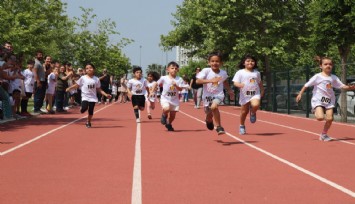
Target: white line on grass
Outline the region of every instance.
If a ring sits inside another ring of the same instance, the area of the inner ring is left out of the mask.
[[[258,119],[258,122],[262,122],[273,125],[289,129],[294,130],[301,131],[299,132],[304,132],[306,133],[315,135],[319,137],[320,135],[320,134],[305,130],[297,128],[291,127],[284,125],[280,124],[267,121]],[[334,141],[338,141],[344,143],[352,145],[355,145],[355,143],[350,142],[346,141],[344,141],[340,139],[333,138]],[[220,112],[231,115],[236,116],[240,116],[237,114],[235,114],[223,111],[220,111]]]
[[[351,196],[351,197],[355,198],[355,192],[327,179],[316,174],[293,163],[275,155],[269,152],[249,143],[227,132],[226,131],[226,135],[256,150],[274,159],[291,167],[308,175],[332,187],[341,191],[346,194]],[[205,122],[188,114],[181,111],[179,112],[185,115],[202,123],[206,123]]]
[[[66,127],[82,119],[87,117],[88,116],[83,116],[83,117],[76,119],[66,124],[51,130],[36,137],[30,140],[20,144],[3,152],[0,152],[0,156],[3,156],[18,149],[36,141],[44,137],[49,135],[50,134]],[[99,112],[104,109],[112,105],[113,104],[106,106],[96,111],[95,112],[95,113]]]
[[[133,175],[132,194],[131,203],[134,204],[141,204],[142,202],[142,187],[141,168],[141,127],[140,123],[137,123],[136,138],[135,151],[134,164]]]

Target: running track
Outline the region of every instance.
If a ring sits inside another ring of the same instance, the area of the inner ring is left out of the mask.
[[[77,204],[142,203],[192,203],[196,204],[217,203],[288,203],[355,203],[355,125],[334,123],[328,135],[338,139],[332,142],[322,142],[317,139],[323,124],[314,120],[259,111],[257,124],[246,123],[248,135],[239,136],[237,130],[240,108],[231,106],[220,106],[223,125],[228,134],[217,136],[215,131],[207,130],[204,123],[204,114],[202,109],[194,109],[192,103],[183,103],[174,123],[175,132],[168,132],[160,123],[160,110],[153,111],[153,120],[148,120],[145,112],[142,113],[142,123],[136,124],[131,104],[96,105],[91,130],[84,127],[86,115],[79,114],[78,108],[70,110],[70,114],[54,115],[44,115],[28,120],[16,121],[0,125],[0,204],[25,203]]]

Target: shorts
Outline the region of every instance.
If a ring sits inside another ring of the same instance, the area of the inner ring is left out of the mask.
[[[161,101],[161,104],[162,108],[166,110],[167,108],[169,111],[173,111],[178,112],[179,110],[179,106],[175,106],[175,105],[168,103],[170,102],[165,101]]]
[[[132,95],[132,103],[133,107],[137,106],[139,107],[143,107],[144,109],[145,105],[145,96],[143,95]]]
[[[315,110],[315,108],[320,107],[322,107],[327,110],[327,109],[331,109],[335,107],[335,106],[330,100],[329,103],[323,102],[320,100],[314,99],[316,98],[312,98],[311,103],[312,108],[312,112],[316,111]]]
[[[219,98],[204,97],[203,100],[205,108],[206,107],[210,107],[212,103],[219,104],[224,100]]]

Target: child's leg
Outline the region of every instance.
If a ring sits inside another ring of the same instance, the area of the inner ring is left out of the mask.
[[[315,116],[318,121],[323,121],[324,119],[324,108],[320,106],[319,106],[315,108],[315,113],[314,111]]]
[[[251,111],[253,114],[256,113],[260,106],[260,99],[254,99],[250,101],[250,105],[252,109],[251,110]]]
[[[148,100],[146,100],[147,106],[147,114],[150,115],[151,115],[151,102],[148,98]]]
[[[138,106],[134,106],[133,109],[134,107],[134,113],[137,120],[139,117],[139,111]]]
[[[81,106],[80,112],[83,113],[87,111],[89,107],[89,102],[87,101],[82,101]]]
[[[220,126],[221,126],[221,122],[220,113],[218,108],[218,104],[214,102],[213,102],[211,106],[211,109],[213,116],[215,124],[217,127]]]
[[[53,97],[53,95],[49,94],[46,95],[46,96],[48,100],[48,101],[47,108],[46,106],[47,111],[52,111]]]
[[[88,118],[87,120],[90,124],[93,117],[94,112],[95,102],[88,102]]]
[[[325,118],[326,122],[325,122],[322,134],[327,134],[327,133],[331,126],[333,121],[333,109],[331,108],[332,109],[328,109],[326,110],[326,114]]]
[[[176,115],[176,111],[170,111],[169,115],[168,124],[172,124],[172,123],[174,120]]]
[[[248,113],[249,112],[250,102],[247,103],[241,106],[241,112],[240,121],[240,125],[244,125],[243,126],[245,125],[245,121]]]

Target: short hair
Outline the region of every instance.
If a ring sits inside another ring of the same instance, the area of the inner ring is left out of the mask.
[[[250,59],[254,60],[255,64],[254,67],[255,68],[253,69],[258,68],[257,61],[257,59],[253,56],[251,54],[247,54],[243,56],[243,57],[239,63],[238,67],[241,69],[245,68],[244,63],[246,59]]]
[[[32,64],[33,66],[35,63],[35,61],[33,60],[28,60],[27,63],[28,65]]]
[[[179,68],[178,62],[177,64],[175,61],[172,61],[168,63],[167,67],[171,66],[175,66],[175,67]]]
[[[220,57],[218,58],[222,61],[224,60],[222,59],[223,57],[222,53],[218,51],[214,51],[209,54],[207,60],[208,58],[208,61],[214,56]]]
[[[96,69],[94,65],[91,63],[86,63],[85,67],[88,65],[92,66],[94,70],[95,69]]]
[[[21,93],[21,90],[17,89],[14,89],[12,93],[13,94],[17,93]]]
[[[142,73],[142,68],[138,66],[139,67],[134,67],[133,69],[133,73],[138,72],[136,71],[141,71]]]

